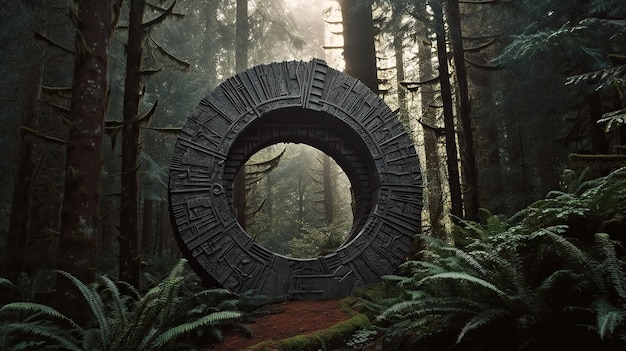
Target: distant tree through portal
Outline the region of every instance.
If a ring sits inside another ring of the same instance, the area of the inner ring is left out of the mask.
[[[271,251],[291,257],[304,258],[322,256],[336,250],[348,237],[353,224],[351,186],[347,176],[336,162],[322,151],[306,144],[296,143],[279,143],[267,147],[254,154],[246,164],[246,213],[247,233],[262,246]]]

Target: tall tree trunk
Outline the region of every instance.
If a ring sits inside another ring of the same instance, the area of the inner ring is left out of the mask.
[[[33,145],[31,136],[21,133],[18,155],[18,161],[14,176],[14,184],[10,218],[6,246],[6,253],[4,261],[3,275],[15,283],[20,272],[26,271],[27,248],[29,233],[30,196],[33,171]],[[31,67],[28,72],[24,82],[22,116],[22,127],[34,128],[38,119],[39,114],[37,105],[40,97],[42,77],[42,66],[38,64]]]
[[[455,218],[463,218],[463,213],[462,200],[458,162],[452,95],[447,57],[446,39],[442,5],[440,0],[435,0],[430,3],[432,8],[435,25],[437,48],[439,78],[444,114],[444,131],[446,139],[446,148],[448,179],[450,191],[451,213]]]
[[[394,22],[393,25],[393,33],[394,31],[393,42],[394,54],[396,70],[396,76],[398,96],[399,118],[407,130],[410,128],[409,117],[406,93],[405,89],[399,84],[405,79],[404,58],[404,36],[403,31],[400,30],[400,23],[402,16],[397,5],[393,9],[392,17]]]
[[[121,181],[120,216],[120,231],[119,278],[139,289],[140,279],[140,255],[138,245],[139,240],[138,223],[138,166],[139,124],[138,120],[141,84],[141,79],[140,75],[142,58],[142,47],[144,32],[143,23],[143,17],[145,6],[145,0],[131,0],[129,20],[127,52],[127,61],[123,110],[124,122],[123,127]]]
[[[236,25],[235,59],[236,71],[238,73],[243,71],[247,68],[248,62],[248,38],[249,34],[248,11],[248,0],[237,0]]]
[[[59,268],[68,272],[84,282],[94,281],[97,264],[97,227],[99,215],[100,179],[102,160],[101,148],[108,89],[107,70],[109,40],[119,12],[120,0],[83,0],[78,3],[76,37],[76,54],[69,121],[71,124],[68,137],[64,193],[61,215],[61,231],[59,253]],[[88,310],[76,303],[81,300],[79,293],[66,279],[59,279],[58,289],[58,301],[67,315],[83,321]]]
[[[444,194],[441,176],[440,150],[438,132],[437,126],[439,123],[436,110],[429,106],[428,102],[434,99],[435,93],[428,89],[420,89],[420,96],[422,103],[421,111],[423,136],[424,140],[425,170],[424,174],[425,180],[425,192],[426,196],[425,203],[427,210],[429,222],[432,234],[438,237],[445,237],[445,233],[443,229],[444,207],[444,202],[442,194]],[[431,44],[420,41],[418,48],[420,80],[425,81],[431,79],[433,75],[433,70],[431,48]]]
[[[591,151],[592,154],[606,154],[610,153],[609,148],[609,144],[606,139],[606,135],[601,126],[597,122],[602,116],[602,104],[601,99],[598,93],[593,93],[588,96],[588,100],[587,104],[589,109],[590,119],[590,129]]]
[[[462,174],[464,178],[465,189],[463,189],[463,201],[465,214],[464,218],[477,221],[479,204],[477,172],[471,116],[467,76],[462,38],[459,0],[448,0],[448,23],[450,30],[450,39],[452,47],[455,66],[455,70],[458,87],[457,93],[458,109],[458,117],[461,125],[461,129],[459,135],[459,146],[460,144]]]
[[[331,157],[323,153],[322,158],[322,172],[323,184],[324,206],[324,214],[326,225],[332,225],[334,218],[334,206],[333,191],[334,186],[332,177],[331,164]]]
[[[372,16],[371,1],[357,0],[337,0],[341,8],[343,26],[344,48],[345,73],[358,79],[368,86],[375,93],[379,93],[378,84],[376,54],[374,39],[374,28]]]
[[[248,66],[248,38],[249,34],[248,13],[248,0],[237,0],[236,27],[235,60],[236,72],[243,72]],[[233,182],[233,207],[237,220],[244,230],[246,229],[246,205],[247,201],[246,196],[246,176],[245,165],[242,165],[238,171]]]
[[[165,229],[167,225],[171,225],[168,220],[169,214],[167,201],[163,201],[158,204],[158,223],[160,224],[158,227],[158,239],[156,246],[156,250],[155,254],[159,257],[162,257],[164,248],[164,244],[166,240],[166,233]]]
[[[143,207],[142,223],[141,242],[141,254],[152,254],[154,245],[155,237],[153,229],[154,200],[144,196]]]
[[[303,228],[304,215],[305,199],[305,186],[303,181],[304,176],[304,172],[301,170],[298,177],[298,223],[299,233],[301,233]]]

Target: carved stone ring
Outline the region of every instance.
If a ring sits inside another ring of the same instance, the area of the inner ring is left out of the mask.
[[[182,251],[200,277],[210,284],[218,284],[238,294],[250,290],[276,298],[322,299],[346,296],[379,280],[382,275],[392,273],[405,258],[421,222],[422,198],[422,180],[418,160],[413,143],[395,114],[378,96],[358,80],[327,66],[324,61],[315,59],[309,62],[290,61],[257,66],[227,79],[205,98],[188,119],[178,137],[170,169],[169,198],[174,231]],[[304,143],[317,148],[335,159],[350,180],[354,197],[354,220],[349,239],[332,254],[309,259],[297,259],[278,254],[261,247],[241,228],[232,211],[232,193],[235,174],[253,154],[265,147],[281,142]]]

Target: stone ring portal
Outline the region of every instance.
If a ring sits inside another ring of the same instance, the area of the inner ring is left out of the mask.
[[[222,286],[236,293],[250,291],[276,298],[322,299],[346,296],[379,280],[382,275],[391,274],[404,259],[419,228],[422,205],[422,181],[417,154],[411,140],[396,115],[383,100],[358,80],[331,68],[322,60],[315,59],[309,62],[294,61],[259,65],[226,80],[200,102],[194,113],[189,117],[177,138],[169,176],[169,202],[174,231],[182,251],[192,267],[205,282]],[[296,259],[267,250],[254,241],[239,224],[232,210],[233,181],[238,170],[258,150],[280,142],[304,143],[319,149],[335,159],[347,175],[354,195],[354,220],[349,239],[333,253],[309,259]]]

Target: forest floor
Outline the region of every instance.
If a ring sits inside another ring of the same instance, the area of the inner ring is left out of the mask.
[[[341,308],[341,299],[320,301],[285,301],[271,305],[270,313],[249,324],[253,333],[251,337],[235,331],[226,333],[222,342],[203,351],[241,351],[246,350],[262,342],[273,342],[283,340],[294,336],[311,334],[331,327],[350,318],[350,314]]]

